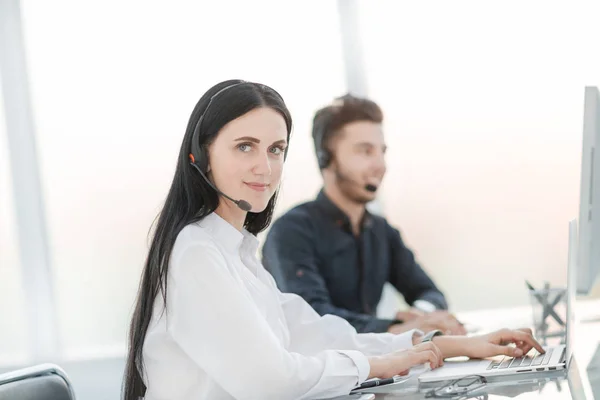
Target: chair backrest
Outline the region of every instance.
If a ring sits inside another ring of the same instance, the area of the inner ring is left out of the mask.
[[[2,374],[0,374],[0,400],[75,400],[75,395],[71,384],[65,372],[59,367],[53,364],[42,364]]]

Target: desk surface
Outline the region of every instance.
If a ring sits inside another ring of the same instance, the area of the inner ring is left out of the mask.
[[[574,358],[568,372],[556,372],[523,376],[518,380],[505,380],[494,383],[489,383],[484,389],[472,393],[471,397],[461,397],[459,398],[486,399],[517,398],[522,399],[586,399],[590,400],[594,398],[592,386],[596,389],[596,396],[600,399],[598,376],[600,369],[600,354],[598,349],[600,342],[600,300],[578,300],[575,308],[576,316],[576,325],[573,331]],[[532,325],[532,312],[530,306],[514,308],[458,313],[458,318],[466,323],[476,325],[482,328],[479,333],[483,333],[506,327],[513,328],[527,327]],[[393,393],[382,393],[376,394],[376,399],[398,399],[409,400],[424,399],[428,388],[419,387],[416,383],[399,389]],[[361,396],[347,396],[343,399],[357,399]]]

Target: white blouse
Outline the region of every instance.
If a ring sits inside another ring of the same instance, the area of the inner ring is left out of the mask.
[[[367,357],[412,347],[413,330],[401,335],[384,334],[358,334],[346,320],[330,315],[320,316],[299,296],[280,292],[271,276],[257,259],[258,239],[247,231],[241,232],[213,212],[198,223],[187,225],[177,237],[170,261],[167,282],[167,307],[165,312],[161,294],[156,297],[153,314],[143,346],[144,380],[147,387],[145,400],[256,399],[316,399],[344,395],[368,377],[370,369]]]

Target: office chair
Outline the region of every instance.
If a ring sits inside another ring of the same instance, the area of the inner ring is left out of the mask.
[[[65,372],[59,366],[52,364],[42,364],[6,373],[0,375],[0,400],[75,400],[75,394],[71,384]]]

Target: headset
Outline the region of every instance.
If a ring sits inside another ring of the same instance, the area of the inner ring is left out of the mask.
[[[211,105],[214,99],[227,90],[240,85],[248,83],[249,82],[243,81],[225,87],[213,95],[211,97],[207,105],[195,126],[193,133],[191,147],[191,152],[189,155],[190,163],[200,174],[205,181],[220,195],[228,199],[237,205],[242,210],[248,212],[252,210],[252,205],[248,202],[242,199],[236,200],[222,192],[210,181],[206,175],[209,166],[207,149],[199,145],[199,131],[200,131],[203,119]]]
[[[332,119],[335,112],[323,113],[321,114],[318,112],[313,121],[313,132],[312,132],[316,153],[318,164],[321,170],[327,167],[331,162],[333,158],[333,155],[325,145],[325,141],[326,137],[329,133]],[[347,181],[356,185],[363,186],[364,189],[370,192],[374,192],[378,189],[376,185],[368,184],[364,185],[347,176],[336,168],[335,173],[338,179],[343,181]],[[353,97],[349,94],[348,94],[337,99],[332,105],[332,107],[337,107],[342,106],[345,100]]]

